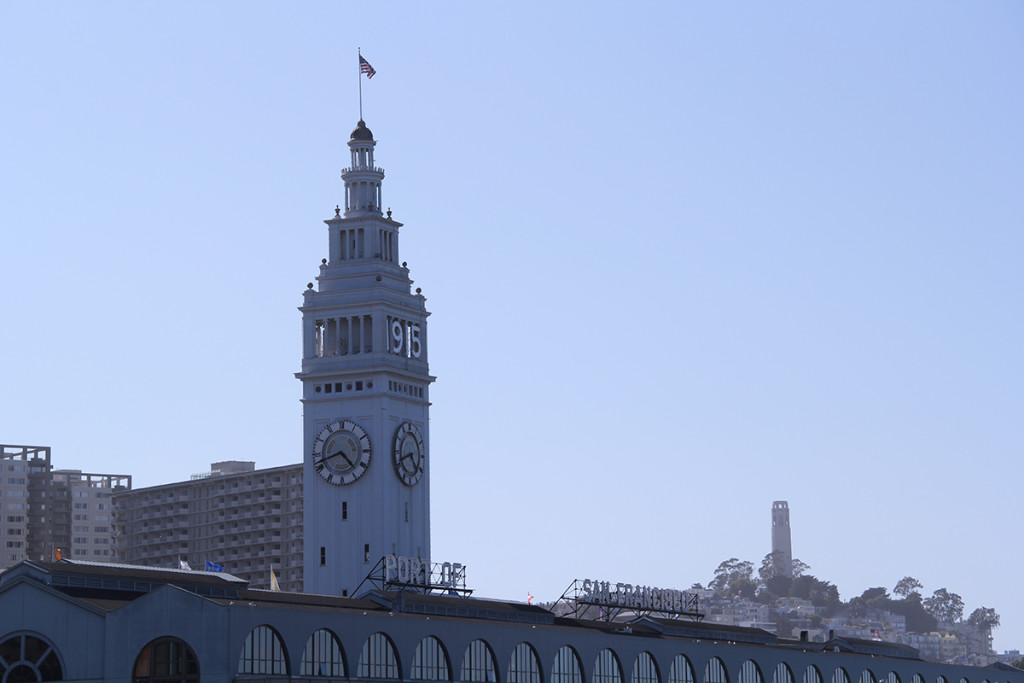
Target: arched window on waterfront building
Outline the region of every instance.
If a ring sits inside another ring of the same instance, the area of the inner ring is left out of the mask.
[[[582,665],[578,655],[572,647],[566,645],[561,647],[556,654],[553,663],[551,673],[550,683],[583,683]]]
[[[728,683],[728,672],[722,660],[716,657],[713,657],[707,662],[704,673],[704,683]]]
[[[859,679],[859,683],[877,683],[874,675],[869,669],[864,669],[861,674]]]
[[[889,672],[886,676],[885,683],[901,683],[899,676],[894,672]]]
[[[136,659],[133,669],[133,683],[140,683],[148,681],[158,681],[162,683],[185,683],[191,681],[200,681],[198,659],[189,645],[182,640],[172,637],[164,637],[153,640],[142,649]]]
[[[965,677],[961,677],[960,679],[960,683],[970,683],[968,679]]]
[[[925,679],[924,678],[921,674],[915,673],[913,677],[913,679],[912,683],[925,683]]]
[[[289,675],[287,658],[283,643],[279,635],[272,627],[266,625],[256,626],[246,639],[239,659],[238,674],[249,674]]]
[[[669,678],[669,683],[695,683],[695,676],[692,665],[688,658],[684,655],[678,654],[674,659],[670,669]]]
[[[764,683],[763,677],[759,668],[753,660],[747,660],[743,662],[740,670],[739,683]]]
[[[847,673],[845,669],[841,667],[837,667],[833,673],[831,683],[850,683],[849,675]]]
[[[363,645],[358,665],[358,677],[363,678],[386,679],[400,679],[400,669],[396,650],[394,644],[386,634],[378,632],[370,636]]]
[[[599,652],[595,660],[594,668],[592,678],[592,683],[622,683],[622,675],[621,664],[617,656],[613,650],[607,648]]]
[[[307,641],[305,645],[300,666],[300,675],[308,677],[328,677],[339,678],[347,676],[347,669],[341,644],[336,635],[328,629],[321,629],[314,632]]]
[[[528,642],[520,642],[513,651],[508,664],[507,683],[541,683],[541,672],[538,657],[533,647]]]
[[[464,654],[461,667],[460,680],[464,682],[481,683],[493,683],[497,681],[495,657],[489,645],[483,640],[478,639],[470,643]]]
[[[794,683],[794,680],[792,672],[789,667],[785,662],[780,662],[776,667],[773,676],[773,683]]]
[[[58,654],[51,644],[33,635],[21,634],[8,638],[0,644],[0,680],[34,682],[63,680],[63,669]]]
[[[660,683],[660,675],[655,661],[651,655],[647,652],[641,652],[634,662],[631,683]]]
[[[813,665],[808,665],[804,672],[802,683],[822,683],[822,679],[820,671]]]
[[[936,679],[936,683],[948,683],[947,679],[942,675],[938,675]]]
[[[410,677],[415,680],[436,681],[451,681],[451,669],[448,655],[441,642],[433,636],[427,636],[418,643],[414,656]]]

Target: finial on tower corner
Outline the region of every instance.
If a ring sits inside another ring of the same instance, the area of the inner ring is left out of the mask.
[[[335,211],[335,215],[336,217],[340,217],[340,205],[336,205]]]
[[[386,214],[389,219],[390,219],[392,215],[392,211],[390,207],[387,210]]]

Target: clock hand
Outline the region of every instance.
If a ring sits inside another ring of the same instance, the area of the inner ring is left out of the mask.
[[[325,461],[338,456],[341,456],[343,460],[347,463],[349,467],[355,467],[352,461],[348,459],[343,450],[339,450],[339,451],[322,459]]]

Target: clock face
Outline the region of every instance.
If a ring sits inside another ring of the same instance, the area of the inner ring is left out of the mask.
[[[396,432],[394,443],[394,464],[397,475],[408,486],[413,486],[418,483],[424,473],[426,457],[425,446],[423,438],[417,427],[409,422],[403,422]]]
[[[348,420],[340,420],[328,424],[317,437],[314,443],[312,453],[314,467],[319,475],[331,484],[344,485],[354,483],[366,470],[371,460],[371,445],[367,433],[355,422]]]

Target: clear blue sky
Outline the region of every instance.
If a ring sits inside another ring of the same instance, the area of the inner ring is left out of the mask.
[[[263,468],[301,459],[300,293],[326,254],[326,219],[343,199],[339,170],[348,163],[345,142],[358,117],[356,51],[359,46],[378,74],[363,84],[365,119],[377,137],[386,203],[403,223],[401,255],[427,298],[431,316],[433,556],[469,565],[469,584],[487,597],[555,599],[577,576],[681,588],[709,580],[719,561],[735,556],[758,562],[769,550],[771,501],[785,498],[792,508],[794,554],[848,597],[909,575],[1001,613],[996,648],[1024,647],[1024,603],[1020,596],[1024,382],[1024,5],[1016,2],[518,3],[269,2],[59,3],[10,1],[0,4],[0,226],[1,443],[52,445],[57,466],[133,474],[136,487],[181,480],[222,459],[253,459]]]

